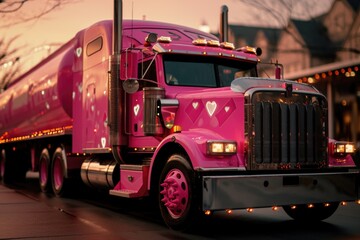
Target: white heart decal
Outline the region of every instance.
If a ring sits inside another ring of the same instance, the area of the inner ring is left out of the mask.
[[[230,108],[231,107],[227,106],[225,108],[225,112],[228,112]]]
[[[82,48],[80,47],[76,49],[76,56],[79,57],[80,57],[82,52]]]
[[[214,101],[210,102],[209,100],[206,104],[206,108],[208,113],[210,116],[211,117],[215,111],[217,106],[216,102]]]
[[[134,106],[134,112],[135,116],[137,116],[139,111],[140,106],[138,105],[140,104],[138,104]]]
[[[198,105],[198,102],[193,102],[192,105],[194,109],[197,109]]]
[[[106,139],[107,138],[103,137],[102,136],[101,141],[102,148],[105,148],[106,143]]]

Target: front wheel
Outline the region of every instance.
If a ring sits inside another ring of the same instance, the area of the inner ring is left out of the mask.
[[[295,207],[297,208],[290,206],[284,206],[283,208],[284,210],[288,215],[289,216],[295,220],[300,221],[321,221],[329,217],[334,214],[337,209],[339,205],[340,204],[336,202],[336,203],[325,204],[319,203],[321,204],[315,204],[310,207],[307,205],[300,205]]]
[[[172,155],[168,160],[160,176],[159,189],[159,196],[158,200],[161,214],[164,221],[168,227],[175,230],[179,230],[183,231],[188,229],[196,220],[199,215],[199,211],[197,208],[197,195],[194,190],[195,184],[195,175],[188,161],[182,155]]]

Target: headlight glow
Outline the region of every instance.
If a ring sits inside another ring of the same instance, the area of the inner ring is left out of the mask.
[[[235,154],[237,150],[237,146],[236,142],[232,141],[223,141],[219,140],[219,141],[212,140],[207,142],[207,154],[214,155],[222,155]]]
[[[348,154],[353,154],[355,151],[355,147],[354,143],[346,142],[335,142],[334,141],[332,150],[333,155],[340,155],[340,156]]]

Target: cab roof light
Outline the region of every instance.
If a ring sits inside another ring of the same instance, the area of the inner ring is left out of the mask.
[[[207,40],[205,39],[197,38],[199,39],[195,39],[191,42],[195,45],[204,46],[208,45],[207,44]]]
[[[221,48],[230,49],[232,50],[236,48],[235,47],[233,43],[227,42],[221,42],[220,45]]]
[[[262,49],[257,47],[258,48],[254,47],[246,46],[244,47],[238,48],[235,50],[240,51],[247,53],[252,53],[258,55],[256,56],[260,56],[262,53]]]
[[[220,47],[220,42],[216,40],[208,40],[207,43],[208,46]]]
[[[221,43],[217,40],[210,40],[199,38],[197,39],[195,39],[191,42],[195,45],[200,46],[205,46],[220,47],[226,49],[231,49],[231,50],[235,49],[234,44],[229,42],[221,42]]]
[[[168,43],[172,42],[172,41],[171,37],[167,36],[159,36],[161,37],[157,38],[157,42],[164,43]]]

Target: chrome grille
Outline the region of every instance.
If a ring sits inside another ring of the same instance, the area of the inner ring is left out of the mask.
[[[253,117],[248,122],[249,126],[248,137],[249,135],[250,151],[249,160],[252,169],[298,169],[324,166],[327,158],[327,111],[325,98],[321,95],[315,95],[295,94],[290,97],[285,97],[285,94],[280,92],[255,92],[252,97],[252,103],[249,107],[249,114]]]

